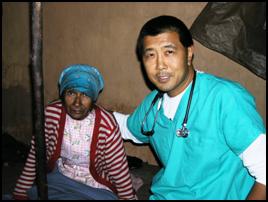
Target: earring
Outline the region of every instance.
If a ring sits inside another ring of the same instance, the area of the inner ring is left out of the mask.
[[[190,66],[191,64],[190,60],[189,62],[188,60],[187,65]]]

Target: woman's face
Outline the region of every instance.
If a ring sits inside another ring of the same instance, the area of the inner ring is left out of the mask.
[[[64,95],[64,102],[67,113],[74,119],[78,120],[82,120],[87,117],[88,113],[91,111],[93,104],[93,103],[92,99],[83,93],[79,92],[76,91],[72,89],[67,89]]]

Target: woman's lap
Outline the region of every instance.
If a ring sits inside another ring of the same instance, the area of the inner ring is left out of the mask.
[[[61,199],[62,200],[118,200],[117,196],[113,193],[107,190],[103,189],[94,188],[81,183],[75,181],[63,175],[59,172],[57,168],[55,170],[47,175],[48,191],[48,199],[53,200]],[[38,187],[34,186],[32,188],[27,191],[28,195],[30,199],[37,199],[37,188]]]

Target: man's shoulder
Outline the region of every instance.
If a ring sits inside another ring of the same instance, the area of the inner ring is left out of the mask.
[[[242,101],[243,100],[247,100],[254,101],[254,97],[253,96],[243,85],[238,82],[225,78],[210,74],[206,73],[202,73],[199,77],[200,80],[199,85],[199,91],[207,98],[217,99],[217,98],[230,101],[230,99],[234,100],[238,100]]]
[[[202,85],[208,88],[215,88],[219,90],[220,92],[224,92],[224,90],[231,91],[247,91],[247,89],[241,84],[239,82],[215,75],[207,73],[200,73],[199,76],[201,81],[201,85]]]

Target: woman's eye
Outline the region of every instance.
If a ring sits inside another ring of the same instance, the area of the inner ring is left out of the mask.
[[[71,96],[75,95],[76,94],[72,91],[68,91],[67,90],[66,95]]]

